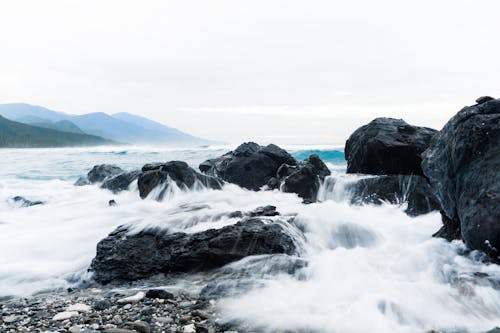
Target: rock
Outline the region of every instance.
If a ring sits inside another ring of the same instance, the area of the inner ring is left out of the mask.
[[[471,249],[483,251],[496,261],[500,259],[500,136],[500,98],[472,106],[466,107],[456,114],[433,139],[429,147],[423,155],[422,169],[429,180],[439,200],[443,211],[449,221],[454,221],[460,225],[461,237],[467,246]]]
[[[109,206],[112,207],[117,205],[116,201],[113,199],[111,200],[109,200],[108,203]]]
[[[478,104],[482,104],[488,102],[492,100],[494,100],[494,98],[489,96],[482,96],[478,98],[474,101]]]
[[[133,330],[118,328],[107,328],[102,331],[104,333],[137,333],[137,331]]]
[[[139,292],[134,295],[120,299],[116,302],[119,304],[128,304],[137,303],[144,299],[145,295],[145,293],[141,291],[142,292]]]
[[[151,332],[151,328],[149,324],[147,322],[143,321],[138,321],[134,322],[126,322],[125,324],[136,330],[137,332],[144,333],[149,333]]]
[[[285,231],[283,226],[271,220],[255,218],[247,218],[235,224],[218,229],[213,229],[191,234],[187,234],[179,232],[171,234],[164,230],[156,229],[144,230],[135,234],[128,234],[128,229],[123,226],[119,227],[107,237],[98,243],[96,256],[93,260],[90,269],[94,274],[95,281],[106,283],[116,280],[135,280],[151,276],[160,273],[202,271],[216,268],[250,255],[281,253],[292,254],[296,252],[295,244],[292,239]]]
[[[146,298],[157,299],[173,299],[175,298],[173,294],[164,290],[160,289],[149,289],[146,294]]]
[[[263,216],[271,217],[272,216],[276,216],[280,215],[280,213],[276,211],[276,207],[271,205],[266,205],[268,206],[258,207],[254,210],[247,213],[245,215],[252,217]],[[237,212],[233,212],[229,215],[231,216],[235,216]]]
[[[196,329],[194,324],[191,324],[183,326],[182,331],[184,333],[196,333]]]
[[[143,167],[143,172],[138,179],[138,185],[141,198],[145,198],[153,189],[160,185],[165,185],[165,186],[160,193],[158,199],[162,199],[169,186],[167,179],[172,180],[176,185],[182,189],[194,189],[197,185],[214,189],[220,189],[222,186],[222,182],[216,178],[198,173],[184,162],[180,161],[172,161],[162,164],[148,165],[148,164]]]
[[[87,177],[79,177],[75,183],[74,182],[74,186],[82,186],[89,185],[91,184]]]
[[[496,327],[497,328],[494,328],[484,333],[500,333],[500,328]]]
[[[424,175],[420,165],[422,160],[420,155],[428,146],[432,137],[438,132],[429,128],[413,126],[400,119],[384,118],[377,118],[367,124],[357,129],[349,138],[346,142],[345,151],[345,157],[347,161],[347,173],[359,173],[381,175],[405,174]]]
[[[357,204],[362,204],[366,203],[375,204],[382,204],[384,201],[392,204],[400,204],[407,203],[406,213],[411,216],[415,216],[424,214],[441,209],[439,203],[431,187],[425,178],[420,176],[402,175],[391,175],[389,176],[379,176],[361,179],[354,183],[346,185],[346,189],[350,194],[352,203]]]
[[[79,315],[80,314],[76,311],[64,311],[56,314],[52,319],[52,320],[57,321],[61,321],[75,317]]]
[[[251,190],[258,190],[269,182],[271,178],[275,177],[279,167],[283,164],[296,165],[296,161],[289,153],[275,145],[271,144],[264,147],[252,142],[240,144],[235,150],[227,153],[222,156],[215,159],[208,160],[200,164],[199,169],[205,174],[220,178],[226,181]]]
[[[113,193],[117,193],[128,189],[130,184],[137,179],[140,175],[142,171],[136,170],[129,172],[124,172],[120,174],[106,178],[102,183],[101,188],[107,189],[113,192]]]
[[[20,317],[15,315],[11,315],[3,317],[2,318],[3,322],[6,323],[13,323],[19,320]]]
[[[291,167],[285,164],[281,166],[278,172],[278,176],[283,183],[282,189],[284,192],[295,193],[300,197],[306,200],[314,202],[317,198],[317,194],[320,186],[325,177],[329,176],[331,173],[327,166],[322,162],[318,155],[312,154],[308,159],[298,163],[295,167]]]
[[[21,196],[16,196],[10,199],[12,200],[12,201],[18,204],[22,207],[29,207],[37,205],[42,205],[45,203],[41,201],[32,201],[25,198]]]
[[[102,182],[108,178],[124,173],[124,170],[119,167],[115,165],[106,164],[102,164],[100,165],[95,165],[87,175],[88,181],[93,184],[93,183]]]
[[[68,306],[66,309],[66,311],[76,311],[80,313],[85,312],[89,312],[91,311],[91,307],[85,304],[79,303]]]
[[[461,233],[460,224],[458,220],[453,220],[448,218],[442,210],[441,212],[441,217],[443,224],[443,225],[437,232],[432,235],[434,237],[438,237],[443,238],[451,242],[451,241],[456,240],[460,240],[461,238]]]
[[[95,302],[93,307],[94,307],[95,310],[102,311],[107,309],[111,307],[112,305],[112,304],[109,300],[105,299],[103,299]]]

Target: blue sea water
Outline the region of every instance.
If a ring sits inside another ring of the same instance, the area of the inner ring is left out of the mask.
[[[354,206],[350,204],[342,185],[357,180],[358,176],[345,174],[346,165],[342,149],[337,146],[294,146],[284,147],[297,159],[305,159],[312,153],[318,154],[333,172],[327,183],[335,186],[321,186],[319,202],[306,205],[294,194],[271,191],[249,191],[230,184],[224,186],[222,190],[199,189],[191,191],[176,189],[159,202],[152,197],[140,200],[136,185],[121,193],[114,194],[96,185],[77,187],[72,184],[96,164],[111,163],[130,171],[148,163],[182,159],[195,169],[201,161],[218,156],[236,147],[203,147],[191,149],[128,146],[120,147],[38,149],[0,149],[0,296],[15,295],[27,296],[49,290],[68,288],[92,276],[86,271],[96,251],[96,244],[119,225],[128,224],[137,230],[155,226],[188,233],[226,226],[238,222],[235,218],[213,218],[235,210],[248,211],[264,205],[275,205],[282,216],[292,217],[305,233],[296,240],[302,244],[300,255],[309,265],[295,274],[270,274],[269,258],[248,258],[231,265],[232,270],[244,269],[246,279],[254,280],[256,287],[237,297],[228,297],[217,302],[222,320],[244,320],[270,332],[293,330],[317,332],[387,332],[420,333],[432,330],[448,332],[482,332],[500,324],[500,266],[482,263],[474,254],[464,255],[464,245],[457,241],[451,243],[430,236],[441,226],[439,213],[434,213],[412,218],[404,213],[404,205]],[[21,207],[10,199],[17,195],[46,203],[39,206]],[[195,204],[206,208],[185,212],[178,209]],[[115,207],[107,206],[110,198],[119,204]]]

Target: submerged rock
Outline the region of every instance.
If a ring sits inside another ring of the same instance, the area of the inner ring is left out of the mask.
[[[116,280],[135,280],[148,277],[160,273],[202,271],[216,268],[250,255],[282,253],[291,254],[297,252],[293,239],[285,231],[283,226],[271,220],[256,218],[249,218],[232,225],[217,229],[212,229],[192,234],[180,233],[170,234],[164,230],[155,229],[151,230],[144,230],[136,234],[129,235],[126,227],[120,227],[98,243],[96,256],[93,260],[90,269],[94,274],[95,280],[101,283],[106,283]]]
[[[169,179],[175,183],[178,187],[183,188],[193,189],[197,184],[208,188],[217,189],[221,189],[222,183],[219,179],[198,173],[184,162],[180,161],[170,161],[172,162],[153,164],[146,164],[142,169],[142,173],[138,179],[138,185],[141,198],[145,198],[156,186],[164,185],[164,187],[160,193],[158,199],[162,199],[163,195],[168,189],[169,183],[166,181]]]
[[[361,179],[354,183],[347,186],[346,190],[350,192],[351,202],[355,204],[367,203],[374,204],[379,204],[386,202],[393,204],[400,204],[407,203],[406,213],[411,216],[416,216],[441,209],[439,203],[430,186],[425,178],[421,176],[401,175],[386,175]]]
[[[429,180],[439,200],[447,222],[460,225],[461,237],[469,248],[483,251],[496,260],[500,259],[500,120],[500,99],[487,101],[470,107],[466,107],[456,114],[433,139],[429,147],[424,153],[422,167],[425,175]]]
[[[331,173],[327,166],[321,160],[318,155],[312,154],[310,157],[294,166],[284,165],[281,166],[278,172],[278,176],[283,184],[282,189],[284,192],[295,193],[300,197],[308,201],[316,201],[319,188],[324,178],[331,174]]]
[[[422,160],[420,155],[428,146],[432,137],[438,132],[436,130],[424,127],[413,126],[400,119],[386,118],[377,118],[367,124],[357,129],[349,138],[346,142],[345,151],[345,157],[347,161],[347,173],[359,173],[381,175],[407,174],[424,175],[420,165]]]
[[[295,165],[297,164],[296,160],[286,151],[275,145],[261,146],[253,142],[249,142],[241,145],[234,150],[229,152],[218,158],[208,160],[200,164],[199,168],[201,172],[211,176],[218,177],[228,182],[233,183],[250,190],[258,190],[276,176],[278,169],[282,164]]]
[[[25,198],[21,196],[16,196],[10,199],[16,203],[21,205],[21,207],[28,207],[38,205],[42,205],[45,203],[41,201],[32,201]]]

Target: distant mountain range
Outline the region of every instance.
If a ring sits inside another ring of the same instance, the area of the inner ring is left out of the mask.
[[[91,135],[60,131],[48,128],[33,126],[18,122],[12,121],[0,116],[0,147],[22,148],[29,147],[54,147],[77,146],[84,146],[103,145],[118,144],[116,142]]]
[[[86,134],[100,137],[117,142],[132,144],[156,144],[176,146],[189,146],[213,144],[217,142],[196,137],[154,121],[143,117],[127,113],[118,113],[111,115],[104,113],[92,113],[81,115],[73,115],[51,110],[43,107],[21,103],[15,103],[13,104],[0,104],[0,115],[14,121],[34,126],[41,127],[73,134]]]

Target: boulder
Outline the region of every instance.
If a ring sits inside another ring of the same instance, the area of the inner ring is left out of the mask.
[[[296,248],[294,242],[282,225],[269,219],[257,218],[247,218],[235,224],[218,229],[212,229],[197,233],[189,234],[179,232],[170,234],[165,230],[156,229],[144,230],[134,234],[129,234],[129,230],[124,226],[119,227],[97,244],[97,253],[91,264],[90,269],[94,274],[95,280],[101,283],[108,283],[112,281],[135,280],[148,277],[160,273],[202,271],[216,268],[250,255],[271,254],[279,253],[284,254],[296,254]]]
[[[105,179],[124,173],[124,170],[119,167],[115,165],[107,164],[102,164],[100,165],[96,165],[91,169],[87,175],[87,177],[90,183],[103,182]]]
[[[331,173],[327,166],[322,162],[318,155],[314,154],[302,162],[299,162],[296,166],[282,165],[278,171],[278,176],[283,185],[282,189],[284,192],[295,193],[300,197],[307,201],[314,202],[317,198],[317,194],[320,186],[325,177],[330,175]]]
[[[209,188],[216,189],[221,189],[222,183],[220,180],[214,177],[201,174],[197,172],[182,161],[170,161],[172,162],[153,164],[147,164],[142,168],[142,172],[138,178],[138,185],[141,198],[145,198],[153,189],[160,185],[164,185],[164,186],[157,199],[161,200],[163,197],[169,186],[168,179],[174,182],[179,187],[185,189],[192,189],[198,185]]]
[[[113,193],[117,193],[122,191],[127,190],[132,182],[139,178],[142,171],[136,170],[129,172],[124,172],[117,175],[106,178],[102,183],[101,188],[107,189],[113,192]]]
[[[374,204],[379,204],[386,202],[393,204],[400,204],[407,203],[406,213],[411,216],[416,216],[439,210],[440,206],[438,201],[434,194],[432,189],[425,178],[421,176],[403,175],[386,175],[360,179],[360,180],[354,183],[347,185],[346,189],[350,194],[352,203],[357,204],[363,204],[367,203]]]
[[[422,160],[420,155],[428,146],[432,137],[438,132],[436,130],[424,127],[413,126],[400,119],[384,118],[377,118],[367,124],[357,129],[349,138],[346,142],[345,151],[345,157],[347,161],[347,173],[359,173],[381,175],[407,174],[423,175],[422,170],[420,165]]]
[[[220,178],[228,182],[233,183],[250,190],[258,190],[276,176],[278,169],[282,164],[295,165],[297,164],[296,160],[286,151],[275,145],[261,146],[252,142],[240,144],[235,150],[227,153],[220,157],[206,161],[200,164],[199,169],[205,174]]]
[[[483,251],[496,260],[500,260],[500,117],[500,99],[495,99],[471,106],[463,109],[455,115],[433,139],[429,147],[423,155],[422,169],[429,180],[440,202],[442,210],[448,221],[459,224],[462,239],[469,248]]]

